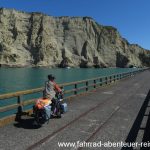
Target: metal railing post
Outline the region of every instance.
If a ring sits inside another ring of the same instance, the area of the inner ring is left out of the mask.
[[[102,78],[100,78],[100,86],[102,86]]]
[[[110,75],[110,84],[112,81],[112,77]]]
[[[114,76],[114,83],[116,80],[116,76],[114,74],[113,78]]]
[[[86,81],[86,91],[88,91],[88,81]]]
[[[22,96],[20,94],[17,98],[18,108],[16,116],[16,121],[17,121],[21,120],[21,118],[23,111],[22,100]]]
[[[105,77],[105,84],[107,84],[107,77]]]
[[[96,88],[96,80],[94,80],[94,88]]]
[[[77,95],[77,84],[75,84],[75,88],[74,95]]]
[[[17,102],[20,108],[19,111],[22,112],[23,112],[22,100],[22,96],[20,96],[22,95],[18,96]]]
[[[117,80],[119,80],[119,75],[117,73]]]
[[[132,76],[132,73],[130,71],[130,76]]]

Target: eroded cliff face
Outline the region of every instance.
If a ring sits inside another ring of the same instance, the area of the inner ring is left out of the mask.
[[[75,67],[94,67],[124,67],[132,65],[139,66],[143,66],[150,65],[146,62],[143,62],[143,58],[147,57],[146,58],[149,63],[149,51],[145,50],[139,46],[130,44],[124,39],[120,35],[116,29],[112,27],[104,26],[97,24],[92,18],[86,17],[53,17],[49,16],[39,13],[28,13],[16,11],[17,10],[0,9],[0,65],[17,66],[45,66],[58,67],[56,66],[64,67],[68,66]]]

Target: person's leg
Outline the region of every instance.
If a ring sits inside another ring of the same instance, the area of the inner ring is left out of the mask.
[[[56,107],[56,99],[54,98],[50,101],[52,101],[52,105],[51,103],[52,109],[53,114]]]

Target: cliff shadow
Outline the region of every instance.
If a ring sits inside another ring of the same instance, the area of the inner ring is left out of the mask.
[[[123,55],[119,52],[117,52],[116,55],[116,67],[121,67],[122,68],[126,67],[129,61],[129,59],[125,56]]]
[[[149,105],[150,99],[150,89],[143,103],[137,116],[134,122],[128,135],[125,141],[127,143],[132,143],[136,142],[136,140],[138,133],[140,130],[144,130],[144,134],[143,137],[142,142],[146,142],[150,141],[150,111],[149,113],[147,121],[146,126],[145,128],[141,128],[141,125],[144,117],[147,116],[146,113],[147,108],[150,107]],[[135,148],[131,147],[124,147],[120,150],[132,150]],[[150,146],[149,148],[147,147],[148,148],[141,147],[141,150],[150,149]]]

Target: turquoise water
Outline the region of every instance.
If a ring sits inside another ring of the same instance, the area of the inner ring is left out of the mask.
[[[47,79],[47,75],[50,74],[54,74],[56,78],[56,82],[58,83],[62,83],[75,81],[87,79],[95,77],[103,76],[108,75],[115,73],[117,73],[126,72],[131,71],[136,69],[126,68],[125,69],[119,68],[113,68],[97,69],[93,68],[83,69],[79,68],[63,69],[58,68],[54,69],[44,68],[0,68],[0,94],[1,94],[18,91],[41,87],[44,86],[44,81],[48,80]]]
[[[47,79],[47,75],[49,74],[53,74],[56,78],[56,82],[58,83],[62,83],[76,81],[88,79],[96,77],[105,76],[111,75],[111,74],[127,72],[136,70],[138,69],[132,68],[124,68],[126,69],[118,68],[109,68],[101,69],[89,68],[83,69],[79,68],[63,69],[58,68],[54,69],[46,68],[0,68],[0,94],[8,93],[13,92],[31,89],[40,87],[44,87],[44,83]],[[0,100],[0,107],[6,106],[12,104],[16,104],[17,102],[17,98],[9,98],[11,99],[4,100]],[[22,100],[25,101],[31,99],[35,99],[42,96],[42,93],[37,94],[37,93],[33,94],[22,96]],[[8,115],[17,113],[17,109],[14,109],[9,111],[3,112],[0,113],[0,118],[4,117]],[[24,110],[31,109],[33,105],[29,105],[29,106],[24,107]],[[67,87],[67,89],[70,89],[74,87],[72,87]]]

